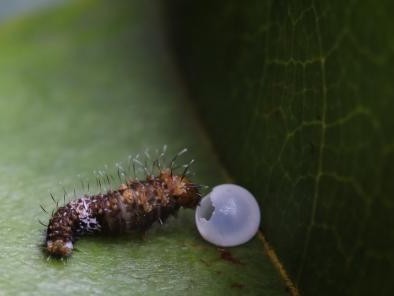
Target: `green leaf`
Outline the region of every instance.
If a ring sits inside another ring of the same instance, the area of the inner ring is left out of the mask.
[[[293,279],[304,295],[390,295],[394,293],[394,222],[393,218],[394,172],[394,118],[392,114],[394,107],[394,37],[393,1],[257,1],[197,2],[173,1],[169,10],[175,44],[201,115],[221,159],[235,179],[256,193],[261,205],[263,230]]]
[[[47,222],[50,217],[41,211],[40,204],[49,211],[55,206],[48,193],[52,192],[63,203],[63,187],[68,193],[68,198],[73,198],[74,187],[79,194],[86,193],[87,179],[91,180],[90,192],[98,191],[92,171],[102,169],[107,164],[109,173],[115,173],[115,162],[127,161],[128,155],[140,152],[147,148],[156,149],[168,143],[170,155],[185,147],[190,147],[188,157],[196,159],[194,181],[212,186],[225,181],[225,174],[200,126],[179,82],[163,40],[157,9],[139,1],[76,1],[20,20],[10,20],[0,25],[0,196],[1,204],[0,227],[0,294],[11,295],[187,295],[254,294],[263,295],[285,295],[284,284],[266,256],[261,241],[257,238],[243,246],[230,249],[235,262],[221,259],[221,252],[215,247],[203,241],[196,230],[193,211],[181,210],[177,219],[171,218],[165,226],[154,225],[144,239],[133,237],[108,238],[102,237],[83,237],[76,244],[77,252],[67,261],[48,260],[41,250],[46,230],[37,221]],[[81,188],[81,179],[85,184],[85,192]]]

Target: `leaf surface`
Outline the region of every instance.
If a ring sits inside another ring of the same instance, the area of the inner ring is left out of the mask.
[[[164,43],[156,9],[139,1],[77,1],[18,20],[9,20],[0,26],[0,195],[1,205],[0,226],[0,294],[11,295],[215,295],[225,294],[254,295],[285,295],[284,285],[265,255],[261,242],[257,238],[246,245],[231,249],[231,254],[242,264],[237,264],[221,259],[220,251],[202,240],[196,230],[193,211],[181,210],[177,219],[171,218],[164,226],[156,225],[149,230],[144,239],[137,237],[83,237],[76,244],[77,252],[66,262],[47,260],[39,247],[43,242],[45,229],[38,223],[38,219],[46,223],[50,217],[40,210],[40,204],[50,212],[54,205],[49,196],[50,191],[62,204],[64,187],[71,200],[75,188],[77,194],[87,193],[87,184],[90,179],[90,193],[99,191],[92,172],[105,169],[107,173],[116,175],[115,162],[122,162],[124,167],[128,156],[142,151],[146,148],[157,149],[168,143],[170,156],[185,147],[190,147],[188,157],[196,159],[195,182],[212,186],[225,180],[225,175],[196,119],[178,79]]]
[[[170,20],[178,52],[191,90],[203,120],[221,159],[235,179],[255,192],[259,199],[263,215],[262,224],[264,232],[302,293],[306,295],[389,295],[393,294],[394,258],[393,182],[394,176],[394,123],[392,113],[394,109],[394,72],[393,3],[389,1],[327,1],[258,1],[196,2],[172,1]]]

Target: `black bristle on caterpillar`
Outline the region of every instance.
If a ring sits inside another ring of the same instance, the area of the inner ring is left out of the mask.
[[[147,229],[156,221],[164,222],[170,215],[175,215],[180,207],[189,208],[195,208],[201,199],[199,191],[200,186],[191,182],[186,176],[190,163],[185,168],[181,175],[175,174],[175,158],[187,150],[185,148],[173,158],[169,168],[162,167],[159,159],[153,162],[153,166],[158,167],[158,173],[154,175],[146,171],[145,181],[134,178],[126,178],[116,190],[109,190],[104,193],[93,195],[85,195],[69,202],[60,207],[57,206],[48,223],[44,248],[50,256],[60,258],[67,257],[72,254],[74,242],[81,235],[100,232],[114,234]],[[121,176],[118,169],[119,181]]]

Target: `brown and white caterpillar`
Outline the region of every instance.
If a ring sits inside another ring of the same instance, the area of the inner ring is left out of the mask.
[[[167,217],[176,213],[180,207],[189,208],[195,208],[201,199],[199,191],[200,186],[191,182],[186,176],[189,165],[186,165],[182,175],[175,174],[174,169],[175,158],[185,151],[184,149],[174,157],[169,168],[162,168],[159,161],[154,161],[159,171],[156,175],[146,173],[145,181],[134,178],[127,179],[115,190],[109,190],[105,193],[94,195],[85,195],[72,201],[57,209],[52,215],[48,223],[44,248],[49,255],[55,257],[67,257],[71,255],[74,243],[79,236],[90,233],[102,232],[107,233],[123,233],[136,230],[145,230],[156,221],[165,221]]]

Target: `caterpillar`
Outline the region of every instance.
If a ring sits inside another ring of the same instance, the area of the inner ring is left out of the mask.
[[[49,220],[44,245],[45,252],[53,257],[60,258],[69,257],[72,253],[75,242],[80,236],[99,232],[113,234],[125,233],[137,230],[145,231],[156,221],[162,223],[171,215],[175,215],[179,208],[195,208],[201,199],[199,190],[201,186],[190,181],[186,176],[190,165],[193,161],[186,165],[182,174],[176,174],[175,159],[187,150],[184,149],[173,158],[168,168],[163,168],[160,163],[160,158],[153,162],[152,168],[155,164],[159,173],[155,175],[147,171],[147,165],[143,166],[146,172],[144,181],[136,178],[126,178],[116,190],[109,190],[104,193],[92,195],[84,195],[65,204],[54,211]]]

